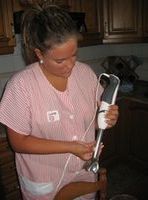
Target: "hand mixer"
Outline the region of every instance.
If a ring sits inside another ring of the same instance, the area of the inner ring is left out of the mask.
[[[107,128],[107,124],[105,121],[105,117],[106,113],[109,108],[109,106],[115,104],[117,94],[120,83],[120,81],[118,77],[112,74],[110,74],[102,73],[99,78],[100,82],[102,77],[103,78],[104,77],[107,81],[108,84],[107,85],[105,88],[101,97],[101,104],[97,117],[97,121],[99,129],[98,130],[97,134],[95,150],[94,151],[93,156],[90,162],[88,162],[86,168],[88,171],[92,171],[93,173],[97,173],[99,169],[99,151],[102,138],[104,130]]]

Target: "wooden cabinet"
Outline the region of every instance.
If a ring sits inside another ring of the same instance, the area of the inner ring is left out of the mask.
[[[148,152],[147,148],[148,144],[148,136],[147,132],[148,128],[148,104],[146,100],[142,100],[131,98],[121,98],[117,103],[119,106],[119,118],[117,124],[112,128],[107,130],[103,138],[103,142],[105,146],[101,155],[100,159],[103,165],[109,165],[112,161],[112,163],[117,161],[115,160],[118,160],[122,162],[122,160],[126,160],[131,162],[136,163],[137,166],[148,169]]]
[[[130,129],[129,146],[130,158],[142,163],[146,167],[148,167],[148,133],[147,135],[148,127],[148,103],[146,102],[144,103],[136,101],[131,101],[129,104],[130,121],[131,123],[129,129]]]
[[[14,31],[13,22],[13,12],[12,1],[6,0],[0,0],[0,54],[12,53],[14,49],[15,41]]]
[[[96,45],[102,42],[101,36],[102,38],[101,31],[101,17],[100,13],[102,13],[101,5],[101,1],[99,0],[52,0],[51,2],[56,4],[67,10],[71,12],[84,12],[85,14],[85,22],[87,29],[88,30],[82,33],[83,37],[83,39],[80,43],[80,46],[85,46]],[[38,2],[37,3],[43,2],[40,0],[31,0],[33,1],[28,1],[28,6],[31,4]],[[18,7],[18,0],[12,0],[14,1],[14,5]],[[26,5],[25,3],[24,5]],[[24,7],[25,9],[25,6]]]
[[[117,0],[119,1],[114,0],[52,0],[51,2],[55,3],[72,12],[85,12],[85,20],[87,31],[82,33],[84,39],[80,42],[80,46],[87,46],[96,45],[104,43],[131,43],[148,42],[148,0]],[[13,25],[13,17],[12,6],[14,6],[14,11],[18,11],[20,9],[25,9],[27,4],[26,3],[21,5],[19,0],[15,0],[11,1],[7,0],[0,0],[0,54],[11,53],[15,44],[14,30]],[[28,0],[28,6],[33,3],[42,2],[41,0],[34,0],[30,1]]]
[[[1,199],[10,200],[21,200],[21,195],[20,193],[18,181],[15,166],[14,159],[14,155],[9,146],[6,138],[0,138],[0,195]]]
[[[142,13],[143,5],[143,1],[139,0],[117,0],[119,1],[113,0],[104,0],[103,3],[104,19],[103,24],[104,22],[104,37],[103,42],[106,43],[123,43],[138,42],[142,41],[143,33],[142,34],[142,29],[143,23],[142,22],[143,16],[142,18],[143,12]]]
[[[143,0],[143,33],[144,41],[146,41],[147,43],[148,39],[148,1],[147,0]]]
[[[131,43],[148,42],[148,11],[147,13],[148,5],[148,0],[117,0],[119,1],[113,0],[76,0],[78,1],[72,0],[61,0],[60,2],[66,3],[70,11],[85,12],[86,16],[86,25],[88,30],[87,33],[83,33],[84,37],[84,41],[81,44],[81,46],[87,46],[95,44],[104,43]]]
[[[83,40],[80,44],[80,46],[83,46],[96,45],[100,43],[102,43],[102,41],[101,36],[102,38],[101,31],[101,12],[102,14],[101,6],[101,2],[97,0],[76,0],[78,1],[72,0],[68,0],[70,11],[75,12],[84,12],[85,14],[85,23],[87,28],[87,32],[84,32],[83,35],[84,39]]]

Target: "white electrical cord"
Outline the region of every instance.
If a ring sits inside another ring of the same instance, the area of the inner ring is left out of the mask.
[[[96,102],[94,114],[92,119],[83,136],[81,140],[83,141],[87,133],[94,121],[96,117],[96,113],[98,108],[98,103],[97,105],[98,100],[97,102],[98,98],[97,97],[99,89],[101,85],[100,82],[100,80],[101,76],[105,73],[103,73],[99,76],[96,90],[95,99],[95,104]],[[57,191],[64,177],[67,167],[71,157],[73,154],[70,154],[68,158],[67,159],[66,163],[64,167],[63,172],[60,179],[58,184],[56,188],[56,192]]]

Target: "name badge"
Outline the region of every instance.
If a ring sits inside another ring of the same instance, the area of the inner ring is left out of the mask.
[[[47,116],[48,122],[53,122],[61,120],[60,119],[59,114],[57,110],[53,111],[49,111],[47,112]]]

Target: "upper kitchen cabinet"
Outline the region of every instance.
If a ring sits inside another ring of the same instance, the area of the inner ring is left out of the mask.
[[[148,42],[148,1],[147,0],[143,0],[143,33],[144,41]]]
[[[48,1],[55,4],[60,6],[70,12],[72,16],[76,22],[81,23],[83,19],[81,18],[85,16],[85,23],[82,23],[82,25],[80,28],[80,32],[82,32],[83,38],[83,40],[79,42],[80,46],[85,46],[96,45],[102,42],[101,37],[103,35],[99,34],[102,32],[101,29],[101,17],[100,13],[102,13],[101,5],[100,0],[46,0],[48,3]],[[41,3],[44,1],[40,0],[24,0],[26,1],[20,0],[13,0],[18,2],[19,1],[25,7],[35,3]]]
[[[72,14],[72,15],[76,21],[80,20],[81,21],[84,19],[81,19],[82,14],[86,15],[85,16],[85,21],[80,28],[80,32],[82,32],[83,38],[82,42],[81,40],[80,42],[80,46],[87,46],[99,44],[101,41],[102,43],[101,36],[101,17],[100,13],[102,13],[101,6],[101,4],[99,0],[58,0],[53,0],[52,2],[57,4],[66,9],[70,12],[76,14]]]
[[[14,49],[15,41],[14,31],[13,22],[13,8],[12,1],[8,0],[0,0],[0,54],[3,54],[12,53]]]
[[[100,44],[98,43],[102,42],[101,37],[102,37],[101,24],[101,16],[102,11],[101,6],[101,1],[95,0],[68,0],[69,8],[70,12],[80,12],[85,13],[85,21],[86,29],[84,29],[82,33],[84,38],[83,41],[80,42],[80,46],[86,46]]]
[[[124,43],[137,42],[141,42],[143,39],[143,16],[142,18],[143,12],[143,1],[141,0],[113,0],[104,0],[103,3],[104,21],[103,19],[104,27],[104,37],[103,42],[106,43]],[[148,27],[148,26],[146,23],[147,27]]]

